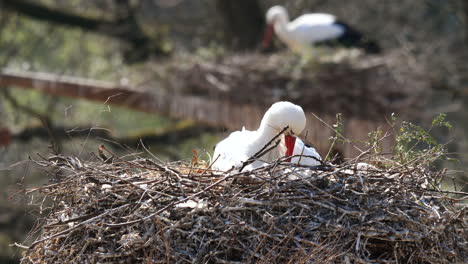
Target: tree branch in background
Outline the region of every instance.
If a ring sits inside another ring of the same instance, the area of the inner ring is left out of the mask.
[[[2,89],[2,94],[6,100],[8,102],[17,110],[19,110],[25,113],[30,116],[40,119],[42,119],[46,118],[44,115],[33,109],[25,105],[22,105],[17,102],[17,101],[10,93],[7,89]]]
[[[86,128],[56,126],[51,129],[52,131],[44,127],[30,127],[11,135],[12,140],[26,143],[34,138],[49,139],[51,133],[54,135],[56,140],[65,140],[81,138],[93,138],[99,141],[110,142],[117,145],[127,147],[134,149],[138,147],[142,142],[148,146],[152,146],[156,145],[161,146],[173,146],[177,144],[206,132],[220,132],[221,129],[193,123],[187,126],[179,127],[177,125],[162,132],[152,133],[144,133],[122,137],[114,137],[107,129],[96,129],[89,126]],[[182,158],[179,153],[168,150],[158,149],[159,152],[163,152],[172,159],[179,160]]]
[[[147,57],[151,54],[158,55],[167,55],[167,52],[157,45],[159,44],[143,32],[135,17],[133,9],[131,9],[128,0],[121,0],[117,1],[120,10],[122,10],[116,20],[97,19],[78,15],[68,12],[52,8],[44,5],[29,1],[21,0],[0,0],[0,6],[6,9],[37,20],[68,26],[76,27],[99,34],[109,36],[126,42],[131,46],[123,53],[128,62],[135,62],[143,59]]]
[[[61,144],[58,137],[56,137],[51,119],[47,116],[25,105],[20,104],[9,92],[7,89],[2,89],[2,94],[7,102],[9,102],[12,106],[14,108],[40,120],[50,140],[52,145],[51,148],[55,153],[60,153],[61,148]]]
[[[174,144],[183,140],[197,136],[204,132],[220,132],[222,129],[197,124],[193,122],[193,124],[180,128],[175,126],[162,132],[150,133],[145,132],[140,134],[123,137],[115,137],[106,129],[96,129],[89,126],[85,128],[56,126],[52,128],[52,132],[56,135],[57,138],[64,139],[90,137],[112,141],[133,147],[137,146],[142,141],[146,144]],[[37,138],[47,139],[50,133],[45,127],[29,127],[12,135],[13,139],[24,142]]]
[[[1,5],[8,10],[13,11],[31,18],[48,22],[64,25],[79,27],[85,30],[92,31],[98,33],[106,34],[112,36],[120,36],[117,30],[109,28],[113,25],[113,22],[100,19],[89,18],[53,9],[43,5],[31,2],[19,0],[0,0]]]

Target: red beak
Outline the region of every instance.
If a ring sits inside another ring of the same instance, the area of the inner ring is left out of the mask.
[[[263,40],[261,45],[262,49],[264,49],[268,48],[272,38],[273,32],[273,26],[272,24],[268,24],[264,34]]]
[[[285,135],[285,142],[287,150],[285,155],[289,157],[293,155],[293,151],[295,146],[296,137],[288,135]],[[290,162],[291,162],[291,158],[289,158],[285,161]]]

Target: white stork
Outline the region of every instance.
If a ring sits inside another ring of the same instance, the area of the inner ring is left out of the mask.
[[[345,23],[338,21],[334,15],[323,13],[313,13],[301,15],[293,21],[289,21],[288,11],[283,6],[273,6],[266,13],[267,28],[262,43],[262,48],[267,48],[271,40],[273,31],[290,49],[297,53],[306,54],[310,53],[310,47],[314,44],[318,43],[335,44],[340,44],[346,47],[356,47],[364,49],[368,53],[376,53],[380,52],[379,46],[374,42],[367,39],[360,33]]]
[[[315,166],[320,164],[321,157],[314,148],[305,146],[304,142],[296,137],[305,129],[306,119],[303,109],[299,106],[292,103],[283,101],[275,103],[269,108],[262,119],[259,128],[255,131],[242,130],[231,133],[228,137],[220,142],[216,145],[213,157],[214,162],[212,166],[215,169],[226,171],[234,167],[238,169],[242,167],[243,163],[256,154],[282,130],[287,126],[288,128],[280,138],[280,144],[276,147],[243,169],[250,170],[263,166],[266,162],[270,162],[284,156],[300,155],[304,156],[290,158],[288,161],[302,165]],[[313,158],[306,156],[312,156]]]

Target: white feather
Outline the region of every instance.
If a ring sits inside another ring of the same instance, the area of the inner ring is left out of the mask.
[[[295,148],[294,146],[293,156],[296,155],[303,155],[299,157],[294,157],[291,159],[291,163],[299,164],[309,166],[316,166],[321,164],[317,159],[321,160],[320,156],[316,150],[314,148],[305,146],[305,145],[302,140],[298,138],[296,141]],[[310,157],[306,156],[310,156],[315,157],[315,159]]]

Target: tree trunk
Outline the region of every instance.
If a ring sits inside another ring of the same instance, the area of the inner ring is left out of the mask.
[[[465,28],[465,44],[467,44],[468,46],[468,1],[464,0],[466,1],[462,1],[463,11],[463,20]]]
[[[4,146],[6,146],[10,144],[11,142],[11,134],[10,130],[4,127],[0,127],[0,148]]]
[[[263,13],[257,0],[217,0],[217,8],[223,20],[225,28],[225,38],[229,46],[235,49],[242,50],[246,50],[253,49],[257,47],[261,39],[265,24]]]

